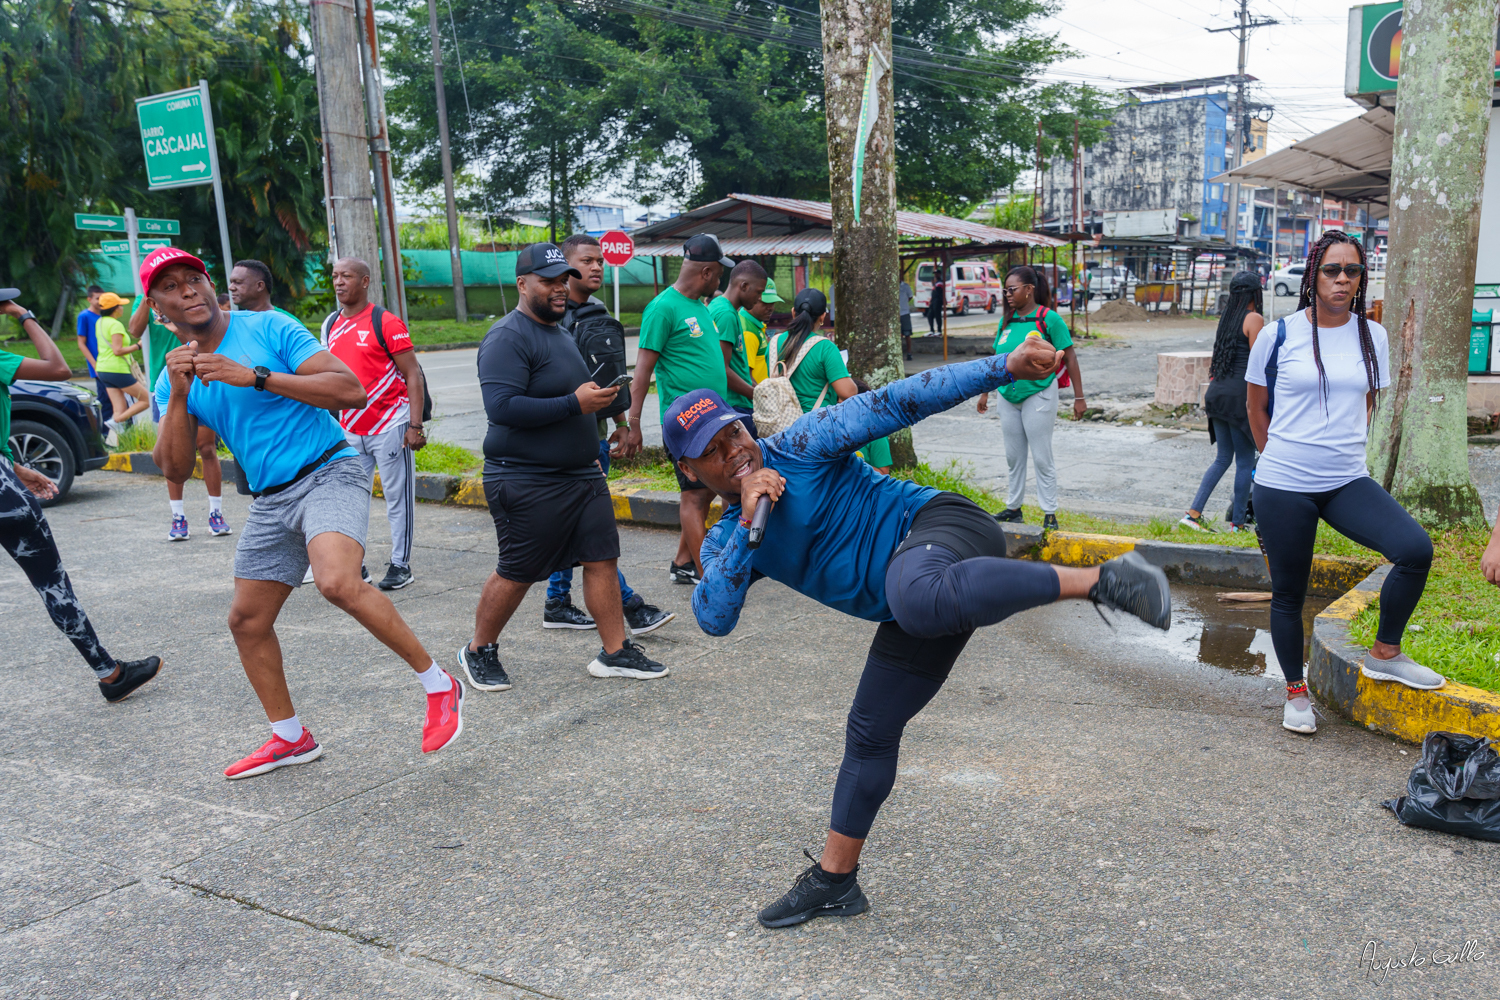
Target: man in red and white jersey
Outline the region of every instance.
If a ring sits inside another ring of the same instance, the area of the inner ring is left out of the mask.
[[[392,537],[392,552],[387,572],[376,586],[386,591],[404,588],[413,581],[410,559],[414,524],[415,490],[414,452],[426,444],[422,421],[425,385],[407,328],[398,315],[371,304],[367,295],[372,276],[368,263],[358,258],[342,258],[333,264],[332,284],[340,309],[324,321],[321,338],[329,351],[353,371],[365,388],[369,403],[362,409],[340,411],[339,420],[349,445],[356,449],[371,477],[378,466]]]

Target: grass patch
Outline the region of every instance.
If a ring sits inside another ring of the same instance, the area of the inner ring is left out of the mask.
[[[1488,531],[1453,531],[1433,538],[1435,558],[1423,595],[1402,638],[1402,651],[1452,680],[1491,691],[1500,691],[1500,588],[1488,583],[1479,572],[1479,563],[1488,539]],[[1379,617],[1378,599],[1351,621],[1350,637],[1363,646],[1373,645]]]
[[[146,420],[141,422],[134,423],[118,434],[118,445],[111,450],[118,453],[137,452],[152,452],[158,440],[158,428],[156,424]]]
[[[75,336],[69,331],[65,331],[63,335],[56,343],[65,360],[73,371],[87,372],[86,361]],[[35,358],[39,356],[35,346],[27,336],[19,339],[0,339],[0,349],[26,358]]]
[[[443,474],[463,476],[480,470],[484,458],[468,449],[442,441],[430,441],[414,453],[416,471],[422,473]]]
[[[618,459],[611,462],[608,480],[611,485],[627,488],[662,491],[677,494],[679,489],[673,465],[664,449],[659,447],[648,447],[629,459]]]

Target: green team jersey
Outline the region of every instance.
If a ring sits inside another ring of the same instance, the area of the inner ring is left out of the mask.
[[[708,308],[700,301],[688,298],[669,286],[648,304],[642,316],[639,348],[657,352],[659,357],[655,367],[655,377],[660,410],[664,420],[667,408],[678,396],[702,388],[712,389],[727,400],[728,395],[726,370],[718,332]]]
[[[708,308],[717,330],[720,341],[732,345],[732,353],[729,362],[729,368],[747,383],[753,384],[752,375],[748,361],[741,322],[736,310],[725,295],[719,295],[710,302]],[[736,407],[753,407],[753,400],[730,389],[724,399],[730,405]]]
[[[1049,309],[1044,321],[1045,333],[1038,329],[1037,312],[1035,307],[1028,315],[1013,317],[1010,323],[998,328],[994,344],[994,354],[1008,353],[1020,345],[1029,334],[1040,332],[1055,349],[1062,350],[1073,345],[1071,335],[1066,323],[1056,311]],[[1053,374],[1039,380],[1018,380],[998,390],[1009,403],[1017,404],[1050,386],[1057,376]]]

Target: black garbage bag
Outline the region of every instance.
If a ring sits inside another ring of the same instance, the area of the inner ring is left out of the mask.
[[[1487,738],[1433,731],[1424,738],[1422,758],[1409,776],[1406,796],[1384,802],[1403,824],[1446,832],[1481,840],[1500,841],[1500,755]]]

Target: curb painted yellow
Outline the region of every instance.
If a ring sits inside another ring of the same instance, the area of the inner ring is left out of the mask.
[[[1061,565],[1079,567],[1095,566],[1133,550],[1137,539],[1120,536],[1055,531],[1047,535],[1042,546],[1031,555],[1031,559]]]
[[[1320,704],[1365,727],[1419,745],[1430,731],[1448,731],[1500,740],[1500,695],[1451,681],[1435,691],[1421,691],[1398,683],[1372,680],[1360,672],[1365,649],[1349,639],[1349,622],[1379,597],[1373,581],[1334,600],[1318,617],[1313,636],[1314,650],[1309,662],[1308,681]]]
[[[101,469],[109,471],[129,473],[133,471],[131,467],[131,457],[130,453],[114,453],[109,455],[105,464]]]
[[[1370,561],[1353,557],[1318,554],[1314,556],[1308,583],[1309,593],[1328,593],[1354,587],[1372,571],[1373,567]]]
[[[466,478],[461,481],[453,502],[460,505],[487,507],[487,500],[485,496],[482,478]]]

